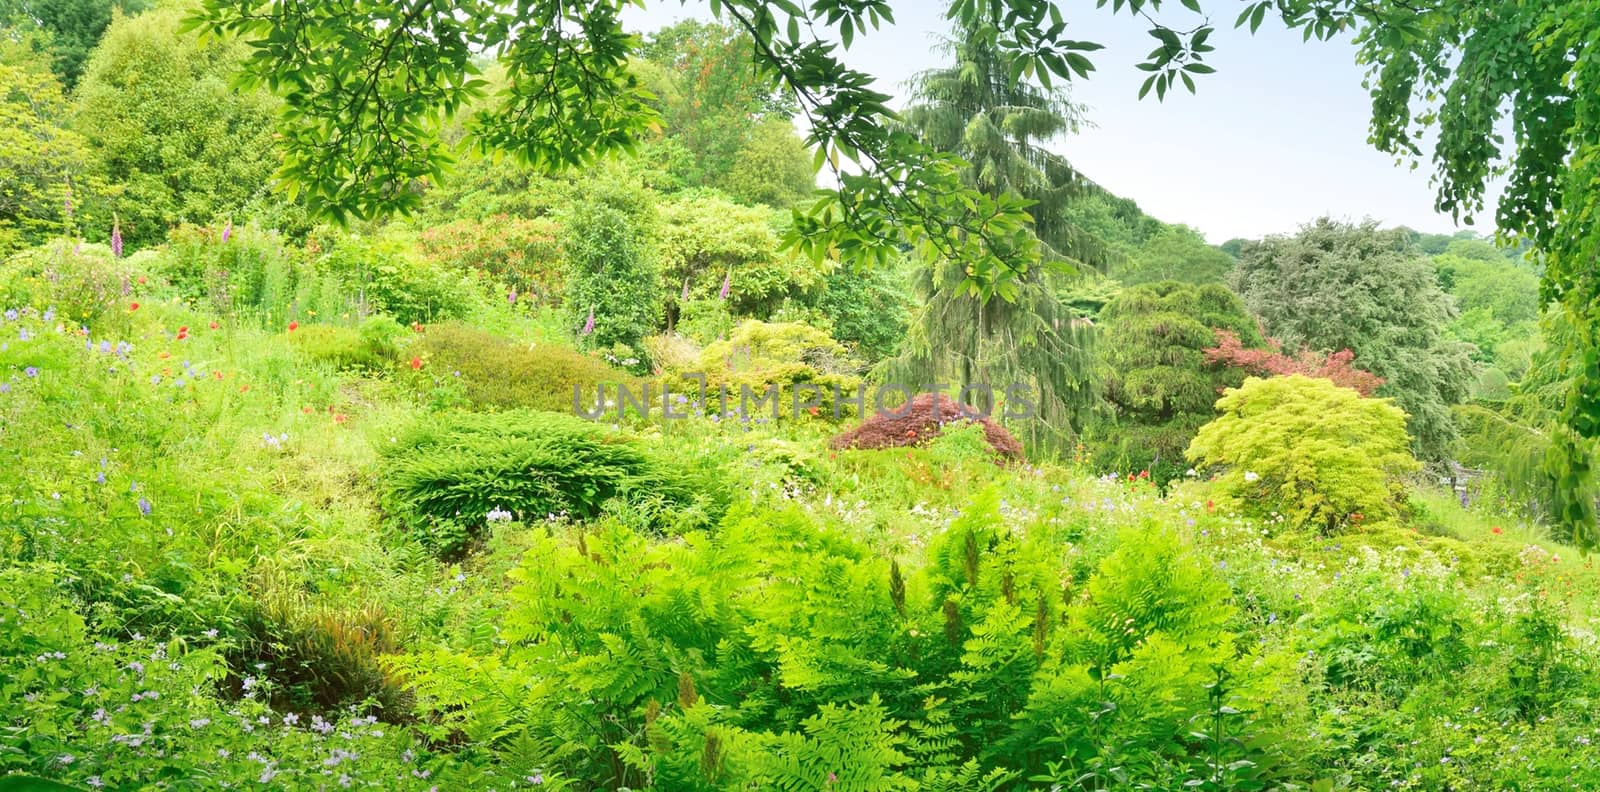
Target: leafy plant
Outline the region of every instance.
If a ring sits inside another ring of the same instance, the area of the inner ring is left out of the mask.
[[[1248,378],[1241,387],[1228,389],[1216,405],[1220,416],[1199,429],[1186,454],[1201,468],[1216,471],[1218,491],[1254,513],[1275,506],[1296,523],[1329,532],[1347,524],[1396,518],[1404,493],[1401,477],[1418,466],[1407,450],[1404,413],[1384,399],[1364,399],[1354,390],[1338,387],[1329,381],[1293,375],[1268,379]]]

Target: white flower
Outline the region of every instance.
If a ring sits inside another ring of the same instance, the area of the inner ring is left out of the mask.
[[[1258,474],[1253,471],[1246,471],[1244,474],[1244,480],[1247,482],[1255,482],[1260,478]]]

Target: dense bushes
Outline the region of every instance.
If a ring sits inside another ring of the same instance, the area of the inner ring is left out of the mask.
[[[104,245],[82,244],[60,240],[49,244],[17,253],[0,262],[0,301],[10,305],[34,305],[53,310],[53,315],[82,326],[101,328],[111,316],[126,313],[135,291],[144,292],[140,281],[151,262],[147,255],[131,259],[116,259]]]
[[[482,273],[487,282],[513,290],[517,301],[535,304],[553,304],[560,296],[560,229],[554,221],[545,218],[533,219],[497,215],[484,220],[460,219],[424,230],[418,236],[420,248],[426,260],[442,269],[454,267]]]
[[[491,414],[458,414],[425,420],[384,449],[379,476],[387,511],[440,555],[457,555],[493,520],[535,521],[559,515],[576,519],[594,518],[613,497],[645,511],[652,526],[678,529],[701,522],[716,505],[715,492],[697,488],[686,471],[645,450],[638,442],[572,416],[525,410]]]
[[[328,236],[312,242],[321,252],[313,261],[317,271],[337,277],[359,315],[384,313],[403,323],[428,322],[465,316],[480,299],[480,291],[468,275],[435,267],[421,256],[414,239],[401,229],[391,228],[374,235],[344,234]]]
[[[1220,417],[1200,428],[1187,453],[1199,468],[1219,471],[1218,490],[1257,514],[1273,506],[1296,523],[1329,532],[1341,526],[1395,518],[1405,490],[1398,477],[1418,467],[1407,450],[1404,413],[1384,399],[1363,399],[1356,391],[1319,379],[1295,375],[1267,379],[1249,378],[1240,388],[1230,388],[1216,404]]]
[[[859,365],[850,358],[843,346],[822,331],[801,323],[770,323],[748,320],[739,324],[728,337],[706,346],[693,366],[677,373],[703,375],[706,387],[714,394],[726,387],[730,406],[748,389],[758,396],[774,385],[780,392],[780,401],[775,412],[784,416],[792,412],[795,394],[804,400],[813,395],[810,391],[800,394],[788,386],[800,383],[816,385],[817,414],[834,415],[836,387],[842,396],[855,397],[862,381],[856,371]],[[758,406],[748,417],[760,419]],[[681,387],[685,390],[699,385],[686,382]],[[841,405],[840,414],[848,412]]]

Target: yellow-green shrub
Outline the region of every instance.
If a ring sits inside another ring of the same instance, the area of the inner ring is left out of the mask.
[[[1265,379],[1250,377],[1238,388],[1229,388],[1216,404],[1221,416],[1200,428],[1188,450],[1188,457],[1200,467],[1216,471],[1219,493],[1237,502],[1243,511],[1255,513],[1275,508],[1297,523],[1330,531],[1342,525],[1393,519],[1405,497],[1401,476],[1419,467],[1410,453],[1404,413],[1387,399],[1363,398],[1354,390],[1337,386],[1328,380],[1297,375]]]
[[[634,385],[634,377],[595,357],[552,343],[522,344],[461,324],[447,323],[428,327],[408,351],[434,372],[459,372],[469,403],[480,407],[529,408],[571,413],[574,403],[574,387],[580,388],[585,404],[592,403],[596,383],[604,383],[609,393],[616,384]]]
[[[815,396],[821,399],[818,416],[832,415],[834,407],[834,387],[846,398],[854,397],[861,382],[856,363],[841,344],[819,329],[800,323],[769,323],[749,319],[742,323],[726,338],[704,347],[693,367],[678,373],[704,375],[708,392],[708,407],[716,405],[718,388],[727,387],[729,410],[735,410],[744,387],[759,395],[772,385],[779,389],[780,415],[789,415],[793,406],[792,385],[808,382],[819,387]],[[680,388],[699,387],[684,376]],[[814,395],[802,392],[801,399]]]

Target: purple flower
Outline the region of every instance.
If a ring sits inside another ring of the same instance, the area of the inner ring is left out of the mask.
[[[32,378],[38,377],[39,369],[33,366],[28,366],[24,371],[25,376]]]
[[[729,297],[731,286],[731,269],[726,276],[719,292],[719,298],[725,300]]]
[[[114,224],[110,240],[111,249],[114,257],[120,258],[123,253],[123,241],[120,229],[120,222],[114,218]]]
[[[17,321],[19,314],[15,309],[9,309],[4,312],[5,319],[9,321]]]
[[[6,382],[0,382],[0,393],[6,393],[10,392],[11,388],[10,383]]]
[[[594,310],[591,308],[581,332],[582,335],[588,335],[593,332],[595,324]]]
[[[226,222],[226,223],[221,235],[221,242],[225,244],[228,242],[231,236],[232,226],[231,219]]]
[[[53,307],[49,307],[42,315],[42,320],[45,322],[50,322],[54,320],[55,315],[55,311]]]
[[[508,295],[508,303],[511,305],[516,305],[518,294],[515,286],[513,284]]]
[[[138,507],[142,516],[149,516],[152,510],[151,505],[147,498],[141,497],[138,502]]]

